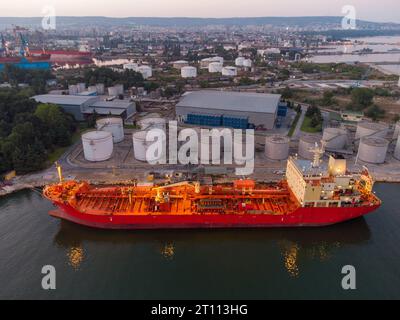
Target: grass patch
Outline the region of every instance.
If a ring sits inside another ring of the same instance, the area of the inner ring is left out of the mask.
[[[289,137],[292,137],[293,135],[299,120],[301,116],[301,112],[298,112],[292,124],[288,134]]]
[[[309,133],[317,133],[322,131],[322,123],[316,127],[312,127],[311,124],[311,118],[305,116],[304,121],[301,127],[301,131]]]

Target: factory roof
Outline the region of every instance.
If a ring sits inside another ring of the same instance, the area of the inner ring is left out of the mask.
[[[91,96],[86,96],[64,95],[59,95],[46,94],[42,95],[38,95],[33,97],[34,100],[41,103],[49,103],[63,105],[81,105],[91,101],[92,100],[96,101],[94,100],[98,99],[98,98]]]
[[[216,109],[220,110],[265,113],[276,113],[281,96],[276,94],[263,94],[259,93],[237,92],[218,91],[204,90],[202,91],[189,92],[185,94],[177,105],[177,107],[190,107],[202,109]]]
[[[113,101],[98,101],[90,105],[91,107],[100,108],[116,108],[125,109],[133,105],[134,103],[129,101],[119,100],[115,100]]]

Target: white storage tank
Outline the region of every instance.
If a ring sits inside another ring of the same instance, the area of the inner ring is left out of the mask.
[[[237,68],[235,67],[224,67],[222,70],[222,75],[224,76],[228,76],[232,77],[233,76],[237,76]]]
[[[78,92],[79,93],[86,91],[86,84],[84,83],[79,83],[77,84]]]
[[[395,126],[394,134],[393,139],[397,139],[400,135],[400,121],[398,121]]]
[[[389,128],[388,125],[379,123],[371,122],[365,122],[363,121],[358,124],[355,138],[358,139],[365,137],[379,137],[384,138],[387,136]]]
[[[363,161],[368,163],[377,164],[381,164],[385,162],[386,157],[389,145],[388,140],[378,137],[365,137],[361,139],[358,154],[358,158]]]
[[[245,58],[243,57],[238,57],[237,59],[236,57],[235,64],[236,66],[241,67],[243,66]]]
[[[109,117],[111,118],[106,118],[100,119],[96,121],[96,126],[97,130],[102,131],[106,131],[111,133],[113,137],[113,142],[116,143],[122,142],[124,139],[124,131],[123,122],[122,118],[116,117]]]
[[[105,91],[105,85],[102,83],[98,83],[100,84],[96,84],[97,94],[100,95],[104,95]]]
[[[91,93],[92,93],[92,92],[97,94],[97,87],[95,86],[89,86],[87,91]]]
[[[305,135],[300,138],[299,145],[298,153],[300,157],[308,160],[312,160],[314,157],[314,153],[309,150],[315,148],[316,144],[318,144],[318,146],[321,146],[321,136],[317,135]]]
[[[116,87],[114,85],[113,87],[109,87],[108,90],[108,95],[111,96],[118,96],[118,91]]]
[[[208,71],[211,73],[218,73],[222,72],[223,66],[223,64],[219,62],[213,62],[209,64]]]
[[[115,87],[117,91],[117,95],[125,94],[124,93],[124,88],[122,84],[118,84],[113,87]]]
[[[397,140],[397,143],[395,148],[394,157],[399,160],[400,160],[400,135]]]
[[[343,150],[345,147],[347,143],[348,139],[347,130],[339,128],[326,128],[323,133],[323,140],[325,144],[326,149],[333,150]]]
[[[158,155],[151,155],[147,153],[147,152],[149,148],[154,142],[147,142],[146,139],[148,132],[149,131],[141,131],[137,132],[132,135],[133,143],[133,150],[135,159],[139,161],[146,162],[154,162],[159,160],[165,155],[166,147],[166,141],[163,142],[165,149],[161,151]]]
[[[284,160],[288,159],[289,156],[290,140],[291,139],[286,136],[278,135],[274,135],[272,136],[266,137],[265,152],[266,157],[272,160]]]
[[[138,122],[139,127],[143,130],[147,130],[155,128],[156,129],[161,129],[165,131],[167,122],[164,118],[152,117],[145,117],[147,118],[140,119]]]
[[[69,85],[68,88],[69,95],[77,95],[78,91],[78,89],[77,85]]]
[[[181,74],[182,78],[193,78],[197,77],[197,68],[191,66],[188,66],[181,68]]]
[[[251,68],[252,66],[252,60],[250,59],[245,59],[243,62],[243,67],[247,68]]]
[[[147,65],[142,65],[137,68],[137,72],[141,73],[143,77],[145,80],[152,77],[152,67],[151,67]]]
[[[105,161],[111,158],[113,151],[113,138],[111,132],[101,131],[92,131],[82,135],[82,142],[83,146],[84,156],[87,161],[96,162]]]

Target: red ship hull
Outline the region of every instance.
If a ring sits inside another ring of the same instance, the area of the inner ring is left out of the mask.
[[[213,215],[157,215],[135,216],[112,216],[85,214],[78,211],[69,205],[58,203],[54,203],[60,209],[49,212],[51,216],[73,222],[85,226],[102,229],[201,229],[224,228],[261,228],[284,227],[316,227],[327,226],[347,221],[361,217],[379,208],[379,205],[356,207],[326,208],[300,208],[291,214],[283,215],[264,215],[248,214],[226,215],[217,214]]]

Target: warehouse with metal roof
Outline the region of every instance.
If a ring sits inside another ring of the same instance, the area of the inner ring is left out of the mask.
[[[102,115],[109,115],[120,116],[124,119],[130,118],[136,111],[136,106],[134,102],[124,100],[106,101],[101,100],[101,97],[65,95],[58,95],[46,94],[42,95],[34,96],[33,99],[40,103],[47,103],[59,105],[62,108],[68,113],[72,114],[77,121],[84,121],[88,115],[95,113]]]
[[[278,110],[278,106],[282,95],[242,92],[216,91],[206,90],[201,91],[189,92],[183,96],[181,100],[176,106],[176,113],[178,121],[184,122],[191,124],[242,128],[251,127],[268,129],[273,129],[276,121]]]

